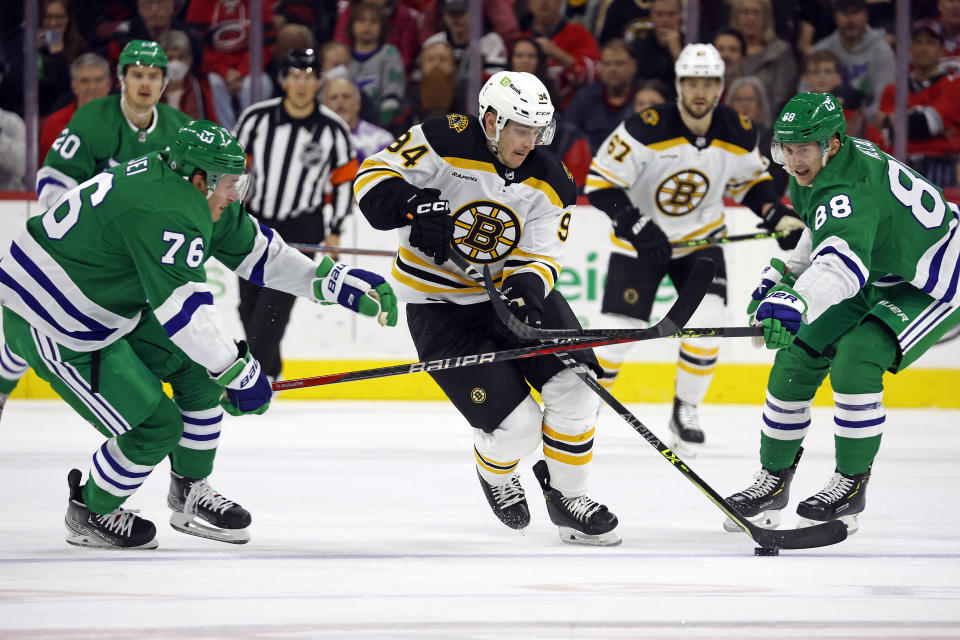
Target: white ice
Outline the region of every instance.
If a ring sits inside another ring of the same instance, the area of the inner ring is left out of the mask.
[[[100,436],[60,402],[10,401],[0,424],[0,638],[535,638],[731,638],[754,637],[879,638],[960,637],[960,410],[890,410],[860,531],[840,545],[805,551],[782,551],[779,557],[755,557],[750,537],[722,531],[722,512],[617,416],[607,409],[599,422],[590,494],[618,513],[623,544],[615,548],[572,547],[559,541],[530,470],[535,455],[521,463],[533,521],[524,536],[502,526],[490,512],[475,478],[470,430],[451,406],[441,403],[276,402],[266,416],[227,419],[212,485],[253,512],[252,541],[240,547],[183,535],[167,526],[168,463],[162,464],[127,505],[158,524],[159,549],[148,551],[108,551],[72,547],[65,543],[66,474],[74,466],[86,470]],[[757,469],[759,407],[707,406],[701,410],[709,444],[689,465],[723,496],[745,487]],[[833,472],[832,411],[818,408],[793,489],[793,503],[819,490]],[[634,405],[630,407],[657,435],[666,436],[667,405]],[[785,525],[794,526],[795,514],[784,511]]]

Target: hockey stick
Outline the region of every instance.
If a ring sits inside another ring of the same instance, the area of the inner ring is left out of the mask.
[[[569,353],[557,353],[556,355],[566,367],[576,375],[655,448],[658,452],[711,500],[714,504],[758,543],[765,548],[801,549],[826,546],[840,542],[848,536],[846,526],[840,519],[805,528],[785,530],[781,531],[759,527],[741,516],[726,500],[701,478],[635,416],[599,383],[582,364],[574,360]],[[495,288],[488,268],[484,267],[484,283],[488,292],[492,292],[490,298],[499,319],[506,320],[506,316],[514,317],[507,305],[507,299]],[[706,283],[693,283],[694,275],[702,277],[706,272],[699,266],[707,261],[698,261],[691,272],[685,290],[695,287],[706,290],[712,277],[706,278]],[[476,281],[477,270],[455,253],[454,263],[464,262],[465,266],[460,267]],[[714,268],[707,262],[709,272]],[[680,298],[686,295],[681,291]]]
[[[725,244],[749,240],[772,239],[778,239],[785,235],[781,232],[761,232],[763,233],[737,235],[722,237],[717,237],[705,238],[694,240],[679,240],[670,242],[671,247],[676,248],[688,248],[721,245]]]
[[[299,243],[287,243],[290,247],[301,251],[316,252],[324,252],[333,253],[390,257],[395,257],[398,253],[395,251],[370,249],[342,247],[329,245],[306,244]]]
[[[430,372],[547,355],[562,352],[658,338],[727,337],[745,337],[758,335],[758,327],[721,327],[717,328],[690,328],[665,336],[652,329],[640,330],[650,332],[646,334],[639,333],[632,337],[624,338],[564,339],[554,344],[545,344],[436,360],[408,363],[375,368],[281,381],[272,383],[273,392],[296,389],[422,372]]]

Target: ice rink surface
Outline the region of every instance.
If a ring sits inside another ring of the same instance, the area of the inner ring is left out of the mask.
[[[276,402],[265,417],[227,418],[212,485],[253,512],[252,542],[235,546],[179,534],[167,525],[168,464],[164,461],[127,505],[157,523],[160,548],[150,551],[102,551],[65,544],[66,474],[72,466],[85,471],[101,437],[60,402],[11,401],[4,410],[0,438],[0,638],[442,638],[472,639],[539,638],[960,638],[960,410],[890,410],[860,531],[840,545],[805,551],[782,551],[779,557],[755,557],[750,537],[721,530],[722,513],[620,418],[606,409],[598,426],[590,494],[619,515],[621,547],[585,548],[560,543],[530,469],[536,455],[520,463],[533,521],[524,536],[498,523],[483,498],[474,470],[470,430],[451,406],[440,403]],[[701,411],[709,445],[689,465],[723,496],[746,487],[757,468],[759,407],[705,406]],[[817,409],[784,524],[794,526],[794,503],[819,490],[833,472],[832,410]],[[659,436],[667,435],[668,405],[631,405],[631,409]]]

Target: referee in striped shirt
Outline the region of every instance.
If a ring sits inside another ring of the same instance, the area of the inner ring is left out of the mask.
[[[252,195],[247,198],[246,209],[262,223],[274,229],[288,242],[338,244],[342,226],[353,202],[352,184],[358,165],[348,126],[332,110],[318,103],[316,98],[321,84],[319,60],[314,49],[291,49],[285,55],[280,72],[280,83],[285,95],[252,105],[240,116],[234,133],[247,152],[253,179]],[[266,375],[275,380],[280,376],[282,363],[279,347],[296,297],[275,290],[259,287],[241,278],[239,282],[239,312],[251,352],[260,361]],[[332,211],[328,220],[323,219],[326,194],[332,194]]]

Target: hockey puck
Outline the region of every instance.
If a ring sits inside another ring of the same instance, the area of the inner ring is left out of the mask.
[[[775,547],[755,547],[754,552],[755,556],[779,556],[779,549]]]

